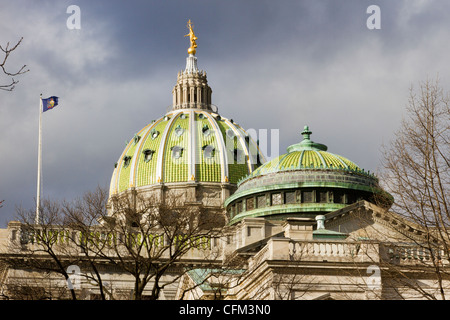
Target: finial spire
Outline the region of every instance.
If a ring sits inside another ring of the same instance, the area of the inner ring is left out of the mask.
[[[197,38],[193,30],[193,23],[189,19],[187,26],[190,32],[185,37],[189,36],[191,45],[188,51],[189,55],[186,58],[186,68],[177,74],[177,83],[172,91],[173,102],[172,106],[172,110],[181,109],[199,109],[217,112],[217,108],[211,104],[211,98],[212,90],[208,85],[205,71],[199,71],[197,64],[197,57],[195,56],[197,44],[196,43]]]
[[[287,149],[288,153],[296,151],[311,150],[316,150],[327,151],[327,146],[323,144],[317,143],[310,140],[310,137],[312,133],[307,125],[306,125],[301,133],[303,137],[303,139],[300,143],[294,144],[288,147]]]
[[[191,45],[188,49],[188,54],[191,55],[195,55],[197,46],[196,41],[198,39],[195,35],[194,31],[193,30],[193,25],[190,19],[189,18],[187,25],[189,32],[185,37],[189,36]]]
[[[310,128],[306,125],[305,127],[304,125],[304,129],[301,134],[303,135],[304,140],[310,140],[310,135],[313,133],[308,129]]]

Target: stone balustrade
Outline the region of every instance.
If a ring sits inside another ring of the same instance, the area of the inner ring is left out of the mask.
[[[292,260],[320,261],[335,262],[351,261],[360,262],[370,262],[377,263],[380,261],[378,251],[379,253],[379,244],[375,242],[355,242],[333,241],[289,241],[289,255]]]
[[[93,228],[88,232],[57,227],[51,228],[40,228],[38,227],[30,229],[21,225],[19,222],[11,222],[8,227],[8,243],[5,249],[10,253],[25,253],[35,251],[50,246],[56,253],[67,254],[80,254],[83,252],[82,247],[86,247],[90,252],[101,251],[105,254],[115,255],[118,249],[122,254],[126,254],[126,247],[144,255],[149,252],[155,252],[162,257],[169,253],[169,247],[185,247],[189,249],[184,255],[185,258],[197,259],[203,259],[211,255],[217,257],[220,251],[219,238],[208,233],[189,236],[178,235],[172,238],[158,230],[155,230],[144,235],[137,232],[133,232],[125,233],[121,232],[105,231],[100,228]]]
[[[427,247],[418,245],[404,244],[397,244],[393,245],[385,244],[382,247],[385,260],[391,264],[404,265],[419,265],[423,264],[428,265],[432,265],[449,266],[449,258],[448,254],[446,254],[444,249],[436,248],[431,249]]]
[[[284,260],[310,262],[352,262],[378,264],[384,263],[394,265],[418,265],[431,266],[435,264],[446,266],[450,264],[448,257],[443,249],[431,249],[414,244],[389,244],[372,241],[331,241],[303,240],[297,241],[287,238],[273,238],[268,241],[267,245],[254,256],[250,261],[249,267],[253,268],[257,266],[262,262],[268,260]]]

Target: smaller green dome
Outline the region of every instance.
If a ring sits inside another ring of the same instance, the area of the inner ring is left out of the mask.
[[[308,126],[305,126],[302,134],[304,139],[299,143],[292,145],[287,148],[287,153],[282,155],[267,162],[254,171],[244,179],[241,183],[244,181],[260,175],[287,170],[306,169],[329,169],[344,170],[367,174],[365,171],[352,161],[342,156],[327,152],[327,147],[326,145],[314,142],[310,138],[311,132]]]
[[[375,195],[383,192],[378,183],[378,179],[371,173],[367,172],[352,161],[344,157],[329,152],[326,145],[314,142],[310,138],[312,133],[306,125],[302,133],[303,137],[302,141],[287,148],[287,153],[279,156],[262,165],[239,181],[237,191],[224,202],[229,216],[229,223],[233,224],[247,217],[265,217],[271,219],[284,219],[288,217],[302,217],[313,218],[317,215],[323,215],[341,209],[350,204],[362,200],[373,201]]]

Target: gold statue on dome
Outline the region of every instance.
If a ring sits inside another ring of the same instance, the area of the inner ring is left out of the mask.
[[[189,33],[184,37],[189,36],[190,38],[191,45],[188,49],[188,54],[196,55],[195,54],[197,45],[195,41],[198,39],[195,35],[193,29],[193,25],[190,19],[189,20],[187,26],[189,30]]]

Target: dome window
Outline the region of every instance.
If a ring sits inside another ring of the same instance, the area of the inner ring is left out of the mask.
[[[137,144],[139,141],[141,137],[139,135],[135,134],[134,137],[134,144]]]
[[[181,158],[182,157],[183,149],[182,147],[178,146],[174,146],[171,148],[172,154],[172,158],[177,159]]]
[[[245,140],[245,144],[248,148],[250,144],[250,136],[247,134],[246,133]]]
[[[202,147],[203,151],[204,158],[208,159],[212,159],[214,157],[215,153],[215,148],[213,146],[209,145],[206,145]]]
[[[131,156],[125,156],[123,159],[123,167],[126,168],[129,166],[131,160]]]
[[[257,197],[257,208],[264,208],[266,205],[266,197],[265,195],[261,195]]]
[[[208,136],[211,132],[210,127],[209,129],[208,125],[205,124],[202,129],[202,131],[203,135]]]
[[[174,132],[177,137],[179,137],[184,133],[184,129],[180,127],[182,126],[178,125],[175,129],[175,131]]]
[[[339,203],[346,204],[346,194],[344,192],[340,191],[334,191],[333,197],[334,203]]]
[[[281,193],[273,193],[275,194],[271,194],[271,204],[274,205],[281,205],[282,203],[282,198]]]
[[[326,191],[319,191],[318,194],[318,202],[322,203],[326,203],[329,202],[328,197],[328,192]]]
[[[163,119],[165,120],[163,121],[167,121],[171,118],[170,117],[166,115],[166,117],[165,115]]]
[[[249,198],[247,198],[246,201],[246,211],[250,211],[254,209],[254,203],[255,201],[253,197]]]
[[[204,119],[207,117],[202,113],[199,114],[199,119]]]
[[[151,133],[151,136],[152,140],[156,139],[158,137],[159,133],[160,132],[154,129],[152,129],[150,135]]]
[[[144,155],[144,160],[146,163],[150,161],[151,160],[152,160],[153,155],[155,152],[154,150],[146,149],[142,152]]]
[[[242,207],[242,201],[240,201],[236,203],[236,212],[237,214],[241,213],[243,208]]]
[[[227,137],[231,139],[233,139],[235,136],[235,134],[233,130],[232,129],[228,129],[226,132]]]
[[[187,115],[183,113],[180,117],[182,119],[186,119],[187,117]]]
[[[310,203],[314,202],[314,191],[302,191],[302,203]]]
[[[284,195],[285,197],[285,204],[295,203],[296,201],[296,195],[295,191],[287,191],[287,193],[286,191]]]

